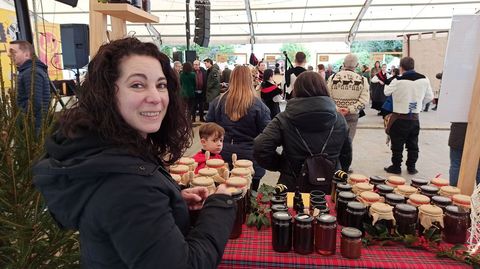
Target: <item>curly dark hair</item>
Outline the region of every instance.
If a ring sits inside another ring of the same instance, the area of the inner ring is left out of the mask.
[[[191,146],[193,134],[191,125],[182,111],[183,104],[180,95],[180,84],[175,71],[171,68],[169,58],[164,54],[152,43],[145,43],[133,37],[129,37],[113,41],[100,47],[97,53],[88,65],[88,71],[82,86],[82,91],[79,96],[79,100],[76,107],[65,112],[60,119],[60,129],[68,138],[73,138],[86,132],[95,133],[103,140],[114,145],[120,145],[128,148],[131,153],[140,156],[150,156],[165,164],[172,164],[182,156],[186,149]],[[116,83],[120,76],[120,65],[125,58],[134,55],[153,57],[159,61],[167,80],[167,85],[169,96],[169,103],[167,112],[159,130],[154,133],[148,134],[147,139],[144,138],[123,119],[117,106],[116,94],[118,90]]]

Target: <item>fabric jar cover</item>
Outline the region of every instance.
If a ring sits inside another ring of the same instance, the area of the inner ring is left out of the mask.
[[[352,186],[352,192],[353,192],[357,195],[361,194],[362,192],[369,191],[373,191],[374,186],[373,185],[368,183],[369,182],[360,182],[362,183],[358,183]]]
[[[407,199],[407,204],[414,205],[412,206],[418,207],[422,205],[425,205],[430,203],[430,198],[427,196],[420,194],[412,194],[411,196],[410,194],[408,201]]]
[[[377,203],[373,203],[370,207],[369,212],[372,217],[372,225],[375,225],[376,222],[380,220],[392,220],[394,226],[396,223],[393,213],[393,207],[384,203],[378,202]]]
[[[456,187],[452,186],[442,186],[440,189],[439,193],[442,197],[443,196],[451,198],[453,195],[460,194],[460,189]]]
[[[360,174],[351,174],[348,179],[347,182],[349,184],[353,186],[354,185],[360,183],[367,182],[367,184],[369,180],[367,176]]]
[[[438,222],[442,228],[444,227],[443,220],[443,211],[440,207],[428,204],[426,204],[418,207],[419,211],[419,217],[420,223],[424,228],[426,230],[430,228],[434,222]]]
[[[447,186],[449,185],[449,181],[447,179],[439,178],[433,178],[430,182],[431,185],[434,185],[438,187],[439,188],[444,187],[442,186]]]
[[[417,193],[418,191],[418,189],[409,185],[398,185],[394,190],[395,193],[403,196],[407,198],[411,195]]]
[[[198,171],[198,176],[203,177],[209,177],[213,179],[215,183],[220,184],[225,183],[225,179],[219,175],[217,169],[211,168],[203,168]]]
[[[213,194],[216,190],[215,186],[214,181],[211,177],[207,177],[201,176],[200,177],[196,177],[192,180],[191,185],[192,187],[196,187],[198,186],[203,187],[207,187],[209,194]]]
[[[451,197],[453,204],[459,206],[469,209],[471,208],[471,197],[466,195],[458,194],[456,194]]]
[[[357,198],[357,200],[368,206],[372,205],[373,203],[382,202],[384,202],[383,201],[382,197],[378,194],[374,192],[370,191],[364,191],[366,192],[362,192]]]
[[[195,171],[195,170],[198,165],[193,158],[187,157],[181,157],[176,163],[179,165],[185,165],[189,167],[189,171]]]
[[[395,188],[399,186],[399,185],[403,185],[407,182],[406,181],[403,177],[395,176],[391,176],[389,177],[388,178],[386,184]]]

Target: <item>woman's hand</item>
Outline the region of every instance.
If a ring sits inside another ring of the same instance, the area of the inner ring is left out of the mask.
[[[198,210],[202,208],[203,207],[203,203],[208,196],[208,189],[205,187],[194,187],[192,188],[188,188],[181,191],[182,197],[185,201],[187,205],[190,210]]]

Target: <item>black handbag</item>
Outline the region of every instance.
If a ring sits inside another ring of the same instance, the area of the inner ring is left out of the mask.
[[[309,154],[306,158],[301,168],[300,173],[296,178],[297,185],[302,192],[308,192],[312,190],[320,190],[326,192],[330,192],[331,188],[332,179],[335,171],[335,163],[328,159],[328,154],[324,153],[326,147],[331,136],[337,120],[337,113],[336,116],[335,121],[322,148],[321,152],[317,154],[313,154],[308,145],[296,127],[294,127],[302,142],[306,148]]]

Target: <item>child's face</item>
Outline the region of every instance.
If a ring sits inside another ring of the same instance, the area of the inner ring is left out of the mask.
[[[215,154],[219,154],[221,151],[223,147],[223,141],[224,137],[222,136],[218,138],[215,138],[215,136],[211,136],[207,139],[201,138],[200,141],[202,145],[202,149],[210,152]]]

